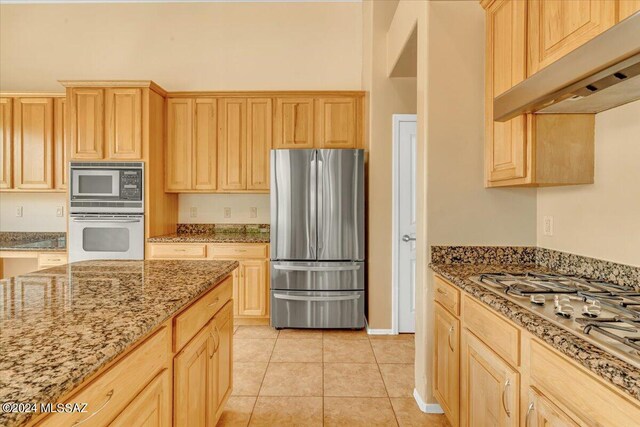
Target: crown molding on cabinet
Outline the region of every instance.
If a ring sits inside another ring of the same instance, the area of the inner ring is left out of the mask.
[[[317,96],[329,97],[332,96],[340,97],[344,96],[355,97],[365,97],[366,91],[343,90],[345,91],[323,91],[319,90],[315,91],[294,90],[286,91],[270,90],[272,91],[185,91],[167,92],[167,97],[172,98],[212,97],[223,97],[230,98],[237,97],[241,98],[254,97],[294,97]]]
[[[152,80],[59,80],[58,82],[65,87],[108,87],[112,88],[116,87],[139,88],[149,88],[166,98],[168,92]]]

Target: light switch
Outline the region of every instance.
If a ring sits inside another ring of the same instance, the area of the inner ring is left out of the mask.
[[[249,217],[252,218],[257,218],[257,207],[250,207],[249,213]]]
[[[16,211],[15,213],[16,217],[22,217],[23,215],[23,208],[22,206],[18,206],[17,208],[16,206]]]
[[[229,207],[225,207],[224,210],[224,218],[231,218],[231,208]]]
[[[190,217],[192,218],[196,218],[198,214],[198,212],[197,207],[190,207]]]
[[[64,215],[64,206],[58,206],[56,209],[56,216],[59,217],[63,217]]]

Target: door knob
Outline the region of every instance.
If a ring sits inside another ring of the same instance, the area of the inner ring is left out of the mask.
[[[416,241],[416,238],[410,236],[406,234],[404,235],[403,235],[402,239],[404,242],[415,241]]]

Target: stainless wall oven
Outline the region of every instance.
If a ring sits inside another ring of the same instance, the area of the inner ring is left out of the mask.
[[[144,164],[140,162],[70,162],[70,202],[69,237],[69,256],[70,262],[85,260],[110,259],[143,260],[144,254]]]

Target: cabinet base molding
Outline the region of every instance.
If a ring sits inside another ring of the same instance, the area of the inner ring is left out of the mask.
[[[416,389],[414,389],[413,396],[420,410],[425,413],[438,414],[443,414],[444,412],[439,404],[435,403],[426,403],[422,398]]]
[[[237,325],[247,326],[264,325],[270,325],[270,318],[248,318],[235,316],[234,319],[234,324]]]

